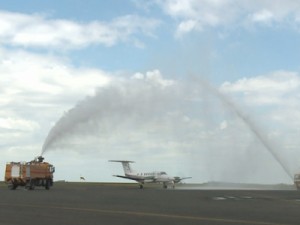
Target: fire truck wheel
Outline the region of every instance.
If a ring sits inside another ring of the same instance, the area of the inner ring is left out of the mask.
[[[45,189],[48,190],[50,189],[50,180],[46,180]]]
[[[35,187],[34,180],[31,180],[30,183],[29,190],[34,190]]]
[[[10,190],[15,190],[17,187],[17,185],[12,182],[9,182],[8,187]]]

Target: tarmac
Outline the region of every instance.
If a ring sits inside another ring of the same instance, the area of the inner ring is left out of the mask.
[[[19,187],[15,190],[8,190],[4,184],[0,184],[0,225],[33,225],[37,224],[50,225],[56,224],[69,225],[93,224],[116,225],[178,225],[202,224],[207,225],[300,225],[300,192],[295,190],[260,190],[246,189],[240,190],[220,189],[189,189],[184,187],[164,189],[160,186],[147,186],[143,189],[139,189],[137,184],[95,183],[77,183],[67,182],[65,183],[56,183],[49,191],[39,187],[32,191]]]

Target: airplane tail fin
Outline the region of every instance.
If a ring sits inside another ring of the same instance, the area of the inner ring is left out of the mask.
[[[109,162],[118,162],[122,163],[123,169],[125,174],[129,174],[133,172],[133,170],[131,168],[130,163],[134,163],[134,161],[118,160],[109,160]]]

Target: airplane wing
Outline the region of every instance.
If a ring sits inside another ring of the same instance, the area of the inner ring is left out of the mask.
[[[126,179],[134,180],[139,182],[143,182],[145,180],[143,179],[135,178],[126,176],[118,175],[113,175],[113,176]]]
[[[174,182],[177,183],[178,183],[185,179],[189,179],[193,177],[181,177],[183,178],[179,177],[174,177]]]
[[[143,181],[150,182],[148,181],[152,182],[155,182],[155,177],[153,176],[144,177],[143,179],[139,178],[132,177],[128,176],[117,175],[113,175],[113,176],[126,179],[134,180],[138,182],[145,182]]]
[[[119,175],[113,175],[113,176],[121,178],[129,179],[134,180],[140,180],[132,177],[131,177]]]

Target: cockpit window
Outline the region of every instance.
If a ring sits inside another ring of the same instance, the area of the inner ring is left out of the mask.
[[[49,167],[50,173],[54,173],[55,171],[55,167],[51,166]]]
[[[166,172],[161,172],[160,175],[167,175]]]

